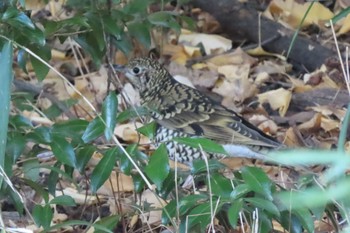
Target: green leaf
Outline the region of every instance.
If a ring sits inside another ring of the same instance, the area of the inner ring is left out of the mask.
[[[26,27],[30,29],[35,29],[35,26],[31,20],[27,15],[22,12],[19,12],[15,17],[8,19],[8,23],[16,27]]]
[[[3,14],[1,19],[5,22],[12,18],[16,17],[19,13],[19,12],[16,8],[12,7],[8,7],[4,13]]]
[[[54,119],[58,117],[65,111],[69,111],[70,107],[71,107],[79,102],[77,101],[79,100],[70,98],[70,99],[63,100],[51,105],[49,108],[46,108],[42,110],[45,115],[50,119]]]
[[[199,204],[204,202],[208,202],[208,196],[203,194],[194,194],[192,195],[186,196],[180,199],[178,204],[179,212],[180,216],[186,216],[188,212],[189,211],[194,207]]]
[[[50,204],[55,204],[65,206],[76,206],[75,200],[70,196],[66,195],[62,195],[57,197],[56,197],[52,199],[49,203]]]
[[[9,124],[15,128],[19,129],[22,128],[26,129],[30,129],[34,126],[33,125],[29,119],[21,115],[14,115],[16,116],[11,116],[9,120]]]
[[[27,52],[25,50],[21,49],[19,49],[17,55],[17,62],[19,66],[26,74],[28,73],[26,67],[28,56]]]
[[[13,52],[12,43],[6,41],[3,45],[0,55],[0,68],[1,66],[0,78],[2,87],[0,89],[0,107],[1,111],[0,124],[0,166],[4,168],[5,160],[5,153],[7,138],[7,132],[9,119],[10,105],[10,99],[11,87],[13,76],[12,66],[13,58]],[[2,178],[0,178],[0,187],[2,184]]]
[[[112,215],[103,218],[96,222],[94,223],[103,226],[112,231],[117,225],[119,222],[121,218],[119,215]],[[107,231],[96,229],[95,228],[94,233],[104,233]]]
[[[252,190],[257,193],[264,195],[268,200],[272,201],[273,199],[271,190],[272,184],[272,183],[265,173],[259,168],[255,167],[245,167],[240,171],[242,172],[242,176],[245,182],[250,188]]]
[[[112,41],[115,46],[125,54],[130,54],[131,50],[132,52],[133,47],[131,38],[125,33],[123,31],[119,37],[115,37],[115,40]]]
[[[137,131],[142,134],[149,138],[150,140],[154,139],[157,125],[157,123],[153,121],[153,122],[147,124],[139,128],[137,128]]]
[[[54,136],[51,144],[50,145],[53,152],[56,158],[61,162],[72,167],[76,167],[76,159],[74,150],[71,144],[66,141],[65,139],[58,136]]]
[[[18,192],[14,192],[9,186],[6,186],[2,191],[6,196],[6,197],[10,198],[11,203],[13,203],[18,213],[24,213],[24,208],[23,197],[20,197],[18,194]]]
[[[174,13],[170,12],[162,11],[158,11],[160,12],[156,12],[149,15],[148,16],[147,18],[151,24],[158,26],[161,26],[173,29],[178,33],[180,33],[181,29],[181,27],[176,21],[174,17]]]
[[[15,132],[8,133],[8,135],[6,147],[6,154],[11,157],[11,162],[13,165],[22,153],[25,147],[26,143],[25,137],[20,133],[15,131]]]
[[[294,209],[298,209],[307,207],[312,208],[324,206],[328,203],[331,202],[343,200],[347,200],[350,194],[350,189],[348,188],[350,184],[350,177],[340,179],[329,187],[323,188],[316,186],[308,188],[304,190],[299,190],[299,192],[292,191],[288,191],[282,192],[275,194],[275,198],[277,198],[281,204],[283,204],[285,209],[289,210],[291,206]]]
[[[237,223],[239,218],[239,214],[243,207],[243,203],[242,199],[239,199],[234,201],[228,210],[227,217],[229,222],[233,229],[237,227]]]
[[[194,31],[196,30],[196,23],[194,19],[193,21],[193,18],[187,16],[181,15],[180,18],[186,25],[189,30]]]
[[[45,203],[48,203],[49,201],[49,196],[47,191],[38,183],[28,179],[24,178],[22,178],[23,183],[30,187],[35,191],[37,195],[42,195],[40,196],[44,199]]]
[[[81,148],[76,151],[76,168],[80,171],[78,172],[83,173],[87,164],[90,160],[92,156],[96,150],[95,146],[91,145],[83,145],[85,146]]]
[[[104,120],[106,124],[106,127],[104,131],[104,134],[108,142],[109,141],[110,141],[114,132],[114,129],[116,125],[116,117],[117,113],[118,101],[115,92],[109,92],[109,93],[104,102],[102,108],[102,117]]]
[[[176,215],[176,211],[177,205],[176,200],[171,200],[163,209],[162,213],[161,222],[164,225],[168,225],[170,221],[170,219],[174,218]]]
[[[206,228],[210,222],[211,218],[211,215],[210,210],[211,210],[209,202],[206,202],[199,205],[195,207],[190,211],[186,217],[187,221],[182,221],[180,227],[180,232],[191,231],[194,227],[198,227],[201,229],[197,232],[205,232]],[[220,210],[221,206],[220,208],[219,206],[217,210]],[[198,229],[196,228],[196,232]]]
[[[146,14],[147,12],[147,8],[151,2],[150,0],[132,0],[124,7],[123,11],[127,13],[128,14]]]
[[[278,209],[274,203],[272,202],[271,201],[256,197],[251,197],[253,198],[244,198],[245,201],[250,203],[251,204],[255,207],[257,207],[267,211],[269,213],[277,217],[281,216],[280,215],[280,213]]]
[[[126,175],[131,175],[132,164],[129,159],[124,153],[120,153],[119,159],[120,163],[120,168],[121,172],[122,172]],[[133,157],[133,155],[135,151],[137,148],[137,144],[131,144],[126,148],[126,152],[131,156]]]
[[[39,161],[36,159],[27,159],[29,160],[24,160],[22,165],[24,176],[24,177],[36,182],[39,181],[40,177],[39,175],[40,171],[39,167]]]
[[[173,140],[178,142],[192,147],[195,148],[201,149],[201,148],[205,151],[210,153],[214,153],[226,155],[227,153],[224,149],[222,145],[216,143],[211,140],[204,138],[195,138],[181,137],[177,137],[173,139]]]
[[[346,113],[344,119],[343,117],[342,125],[338,140],[337,146],[339,151],[344,151],[345,141],[346,143],[347,133],[348,129],[350,120],[350,104],[348,104]]]
[[[37,54],[42,57],[46,61],[50,60],[49,59],[47,60],[42,56],[41,55],[42,52],[50,52],[50,50],[44,49],[47,51],[37,51],[37,49],[33,50],[33,45],[38,46],[40,46],[38,48],[39,50],[45,48],[43,47],[46,43],[46,39],[43,32],[38,28],[37,27],[33,30],[34,29],[23,28],[19,28],[15,27],[15,40],[20,43],[24,45],[27,44],[30,49]]]
[[[248,185],[243,183],[244,184],[240,184],[235,187],[230,195],[230,198],[233,200],[240,198],[247,194],[247,193],[251,191],[251,190]]]
[[[103,50],[104,49],[106,45],[105,40],[105,34],[104,30],[108,30],[110,34],[110,25],[105,24],[107,23],[102,22],[101,16],[99,13],[95,13],[88,11],[85,15],[87,18],[90,26],[95,35],[95,38],[97,43],[96,44],[99,50]],[[117,26],[115,22],[113,22],[115,26],[116,27],[111,30],[116,30],[117,28]],[[108,29],[106,28],[108,25]]]
[[[115,19],[114,19],[109,15],[106,14],[102,16],[102,21],[105,27],[105,30],[112,35],[117,36],[119,36],[121,34],[122,30],[116,23]]]
[[[204,160],[200,159],[201,160],[195,160],[192,165],[191,172],[194,174],[206,173],[209,169],[210,172],[214,172],[219,170],[225,168],[225,165],[216,160],[208,160],[208,167]]]
[[[305,208],[300,208],[302,209],[298,209],[292,212],[296,214],[296,215],[300,221],[302,225],[309,233],[314,232],[314,220],[309,210]]]
[[[242,211],[243,205],[243,201],[242,199],[238,199],[233,202],[232,203],[230,207],[227,212],[227,217],[229,222],[232,227],[232,228],[236,228],[239,216],[239,212]]]
[[[132,22],[126,25],[131,36],[135,38],[137,40],[146,48],[150,48],[151,44],[150,28],[149,27],[146,22],[139,22],[135,21],[137,22]]]
[[[47,181],[48,185],[48,190],[51,195],[54,196],[56,195],[56,185],[59,179],[59,175],[60,173],[56,171],[60,171],[61,173],[65,173],[64,172],[60,170],[60,168],[62,164],[61,162],[57,161],[51,168],[54,168],[54,170],[52,169],[51,170],[48,177]],[[68,176],[67,174],[66,176]]]
[[[91,178],[91,189],[92,193],[96,193],[97,190],[101,187],[111,174],[112,171],[115,165],[116,160],[117,158],[118,148],[111,148],[105,152],[104,156],[96,166],[92,173]]]
[[[51,133],[54,135],[60,135],[61,137],[72,138],[70,139],[75,139],[78,137],[82,137],[83,134],[85,130],[88,125],[88,123],[86,120],[78,119],[72,119],[74,120],[61,121],[63,122],[56,123],[52,126]]]
[[[141,193],[143,191],[145,186],[145,182],[143,178],[138,174],[134,174],[132,177],[134,186],[134,189],[135,193]]]
[[[38,60],[38,59],[31,55],[30,58],[30,60],[32,64],[36,75],[39,80],[41,81],[45,78],[49,71],[49,67],[45,64]],[[43,47],[37,48],[39,47],[35,47],[31,49],[34,53],[48,63],[51,58],[51,50],[47,47]]]
[[[42,205],[35,205],[32,215],[38,227],[42,226],[44,229],[48,229],[50,227],[51,221],[53,217],[53,212],[51,209],[50,205],[40,206]]]
[[[350,12],[350,7],[348,7],[342,10],[331,19],[333,22],[333,24],[335,24],[341,19],[347,16]],[[329,20],[326,24],[326,26],[330,26],[329,24]]]
[[[63,228],[67,228],[70,226],[78,226],[82,225],[84,226],[93,227],[98,230],[109,233],[113,233],[114,232],[105,227],[99,224],[94,223],[94,224],[91,223],[86,221],[76,220],[69,220],[62,223],[58,223],[54,225],[47,229],[46,228],[46,232],[58,232]]]
[[[35,128],[31,135],[31,139],[32,138],[38,143],[40,143],[47,144],[52,142],[52,139],[51,128],[46,127],[44,126],[40,126],[42,127]]]
[[[211,190],[212,194],[219,196],[223,198],[229,198],[232,192],[233,188],[231,181],[222,175],[222,174],[215,173],[210,176],[210,178]],[[208,183],[207,183],[208,185],[210,184]]]
[[[165,180],[163,181],[161,189],[158,190],[158,194],[161,198],[166,199],[167,199],[168,195],[172,192],[173,192],[175,188],[177,188],[178,183],[175,182],[176,180],[175,172],[172,170],[171,170]]]
[[[144,107],[134,107],[127,109],[122,112],[118,114],[117,118],[117,122],[120,123],[121,123],[128,120],[137,117],[141,116],[139,117],[145,116],[149,114],[149,111]]]
[[[303,229],[300,221],[294,214],[289,211],[282,211],[281,214],[280,221],[279,221],[284,228],[287,229],[288,229],[289,232],[294,233],[302,233],[303,231]]]
[[[77,37],[75,37],[75,41],[82,47],[84,51],[88,52],[91,56],[93,61],[98,68],[101,65],[102,59],[105,54],[106,47],[103,47],[102,49],[94,45],[98,45],[98,40],[97,38],[102,35],[97,35],[93,32],[88,32],[90,33],[81,34]]]
[[[161,189],[163,181],[165,180],[168,175],[170,170],[169,161],[169,160],[166,147],[164,144],[161,144],[151,157],[148,165],[146,166],[145,171],[146,174],[150,179],[157,187],[159,189]]]
[[[101,136],[104,131],[105,127],[105,126],[100,118],[100,117],[96,116],[94,120],[89,123],[82,137],[82,141],[83,139],[84,143],[88,143],[94,140],[100,136]]]

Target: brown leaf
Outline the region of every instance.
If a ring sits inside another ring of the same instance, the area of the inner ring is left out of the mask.
[[[266,102],[269,103],[272,109],[277,110],[278,108],[280,116],[284,116],[288,109],[291,99],[292,96],[291,91],[281,88],[279,88],[279,89],[266,92],[258,95],[258,99],[261,104]]]

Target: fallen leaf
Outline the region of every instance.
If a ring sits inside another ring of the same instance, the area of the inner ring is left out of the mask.
[[[124,192],[130,192],[134,191],[134,186],[133,181],[131,176],[128,176],[120,172],[116,173],[116,171],[112,171],[111,176],[110,174],[111,179],[106,180],[106,182],[101,186],[97,192],[97,194],[102,195],[112,196],[115,194],[112,192],[119,192],[117,193]]]
[[[278,18],[287,23],[294,28],[297,28],[304,17],[306,14],[306,16],[303,22],[302,27],[304,27],[312,24],[321,25],[320,22],[331,19],[335,15],[331,11],[322,4],[318,2],[307,2],[300,4],[293,0],[274,0],[270,2],[269,6],[266,11],[276,18]],[[307,12],[311,4],[313,4],[309,12]]]
[[[278,127],[275,122],[263,115],[253,115],[253,116],[249,118],[249,122],[256,126],[265,133],[268,134],[273,135],[277,133]]]
[[[75,189],[68,187],[66,187],[66,188],[61,191],[62,190],[56,190],[56,197],[59,196],[63,195],[62,194],[72,197],[76,203],[76,204],[81,205],[83,204],[88,205],[96,204],[97,202],[103,198],[102,196],[98,197],[98,199],[96,195],[88,195],[84,192],[85,193],[77,193],[79,192]]]
[[[228,65],[237,65],[248,64],[251,66],[256,63],[258,59],[251,56],[239,47],[232,52],[231,52],[216,56],[207,60],[206,62],[210,68],[215,69],[216,69],[221,66]]]
[[[114,132],[118,137],[123,139],[125,141],[133,143],[140,143],[140,145],[150,143],[150,140],[145,136],[137,132],[136,129],[142,127],[143,125],[142,123],[138,122],[129,122],[131,123],[121,124],[117,125],[114,131]]]
[[[176,76],[178,75],[187,77],[190,81],[192,88],[194,84],[194,86],[198,86],[208,88],[212,88],[217,80],[219,75],[216,71],[212,70],[209,70],[206,65],[201,66],[197,66],[204,69],[196,69],[192,67],[194,69],[187,68],[184,66],[175,62],[171,62],[168,67],[168,71],[173,75]],[[199,64],[203,64],[205,63],[201,63]]]
[[[212,54],[213,49],[214,50],[218,50],[219,49],[223,51],[228,51],[232,46],[232,41],[221,36],[212,34],[196,33],[181,33],[179,37],[179,43],[186,45],[197,46],[200,44],[202,44],[207,55]]]
[[[329,118],[327,117],[322,117],[321,124],[321,128],[325,130],[327,132],[328,132],[335,129],[339,129],[340,127],[340,122]]]
[[[308,121],[303,123],[298,126],[298,129],[301,131],[318,130],[321,126],[322,118],[322,114],[318,113],[316,113],[313,118]]]
[[[303,146],[298,137],[295,133],[292,127],[289,127],[285,133],[285,137],[284,144],[288,146],[289,147],[298,147]]]
[[[337,31],[337,36],[340,35],[344,34],[350,31],[350,14],[349,14],[345,17],[346,18],[342,20],[342,25],[338,32]]]
[[[258,46],[252,49],[250,49],[246,51],[249,55],[258,56],[272,56],[277,58],[283,61],[287,60],[286,59],[286,57],[280,54],[268,52],[264,50],[261,46]]]
[[[155,193],[148,189],[142,193],[140,202],[142,203],[146,202],[150,204],[151,208],[152,209],[159,209],[157,210],[150,210],[152,211],[147,212],[143,212],[143,214],[139,216],[143,222],[147,222],[147,224],[151,224],[158,223],[161,221],[162,210],[161,210],[166,204],[166,202],[162,199],[159,197],[157,197]]]
[[[277,110],[278,108],[280,116],[284,116],[286,113],[288,109],[291,99],[292,96],[291,91],[281,88],[279,88],[279,89],[266,92],[258,95],[258,99],[261,104],[266,102],[270,104],[270,105],[273,110]]]

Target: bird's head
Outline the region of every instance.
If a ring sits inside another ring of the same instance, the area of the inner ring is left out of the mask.
[[[130,60],[128,64],[124,66],[118,65],[114,65],[114,69],[119,72],[124,73],[133,86],[139,90],[141,94],[147,90],[153,89],[156,85],[162,82],[162,79],[168,75],[167,70],[160,65],[157,61],[150,58],[137,58]]]

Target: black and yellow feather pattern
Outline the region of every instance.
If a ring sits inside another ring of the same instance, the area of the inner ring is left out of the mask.
[[[161,127],[159,133],[168,133],[164,129],[172,133],[177,132],[182,136],[201,136],[215,141],[221,144],[230,144],[246,146],[250,148],[278,148],[284,146],[271,137],[267,135],[234,112],[217,103],[197,90],[178,82],[157,62],[148,58],[138,58],[133,60],[125,67],[123,71],[134,86],[140,90],[140,94],[143,106],[147,107],[152,113],[152,117]],[[157,137],[170,139],[167,134],[167,137]]]

